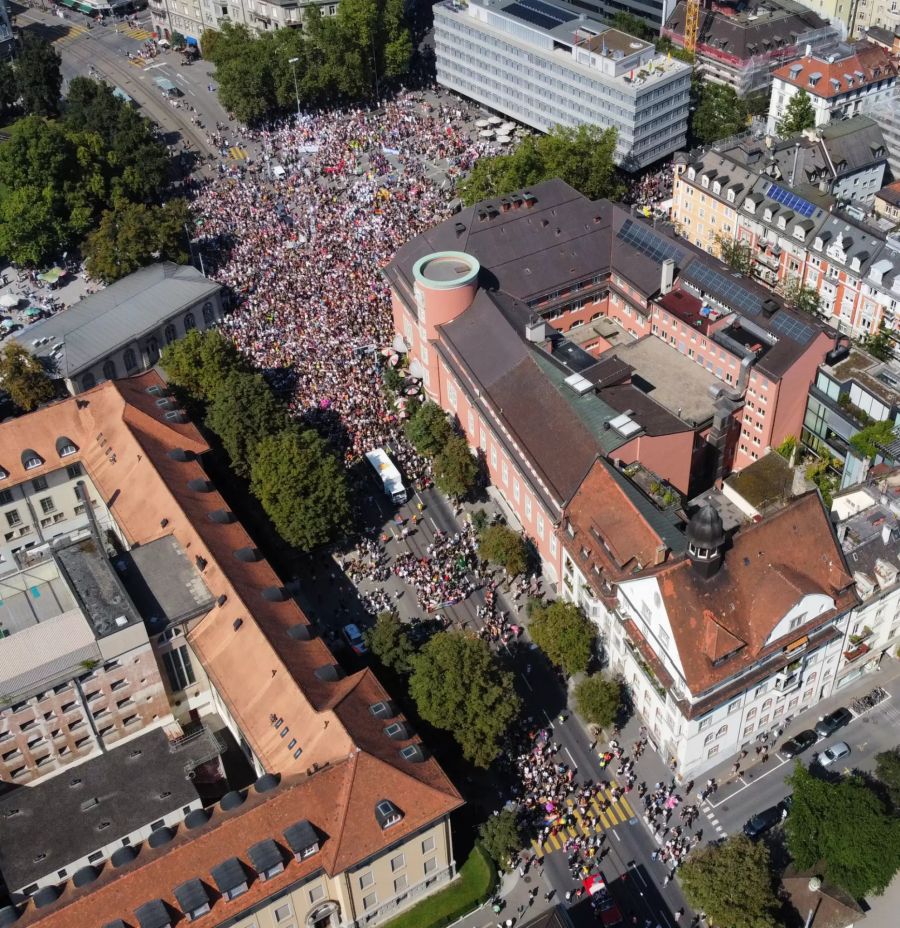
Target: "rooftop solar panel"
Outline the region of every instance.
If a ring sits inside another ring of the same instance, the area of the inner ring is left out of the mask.
[[[646,226],[631,219],[627,219],[617,234],[617,237],[645,255],[660,263],[670,257],[679,263],[684,257],[684,251],[665,237],[658,235]]]
[[[696,261],[691,264],[686,273],[686,277],[695,283],[706,293],[735,310],[754,317],[761,312],[761,298],[742,286],[739,280],[700,263]]]
[[[519,0],[504,8],[504,12],[510,13],[530,24],[546,30],[551,30],[562,24],[575,20],[575,15],[561,9],[542,2],[538,0]]]
[[[767,194],[770,198],[794,210],[807,218],[811,217],[816,211],[816,207],[812,204],[790,191],[783,188],[775,184],[771,184],[768,189]]]
[[[772,319],[770,325],[773,330],[803,345],[807,344],[815,334],[815,329],[808,324],[794,317],[781,312]]]

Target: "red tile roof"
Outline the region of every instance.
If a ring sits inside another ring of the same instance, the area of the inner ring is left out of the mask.
[[[784,65],[774,71],[773,76],[807,91],[810,95],[827,98],[854,91],[873,83],[896,76],[898,68],[895,59],[882,47],[865,43],[859,43],[855,54],[833,62],[813,56],[807,56]],[[814,85],[810,83],[810,76],[820,74]]]
[[[834,599],[835,608],[790,632],[790,639],[801,639],[857,602],[852,580],[824,508],[816,493],[807,493],[762,522],[740,529],[725,551],[722,567],[713,577],[704,580],[685,558],[657,572],[657,577],[689,689],[697,695],[786,646],[784,638],[767,644],[768,638],[781,619],[807,594],[820,593]]]

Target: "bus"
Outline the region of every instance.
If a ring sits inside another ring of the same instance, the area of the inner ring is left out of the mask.
[[[408,498],[407,491],[403,484],[401,474],[383,448],[377,448],[367,452],[365,456],[381,482],[384,492],[394,503],[399,504],[405,503]]]

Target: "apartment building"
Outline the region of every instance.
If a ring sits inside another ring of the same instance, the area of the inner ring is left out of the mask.
[[[882,33],[878,38],[879,42],[887,47],[892,48],[894,44],[893,37],[900,26],[900,11],[892,0],[857,0],[853,20],[852,35],[860,37],[867,36],[872,33]]]
[[[382,922],[456,876],[448,816],[462,803],[459,794],[370,670],[347,675],[211,483],[199,460],[209,447],[168,396],[163,381],[151,372],[105,384],[0,425],[6,479],[14,487],[33,477],[28,465],[34,448],[49,471],[53,436],[65,435],[75,449],[66,460],[80,463],[115,527],[116,549],[110,556],[91,534],[56,541],[51,551],[79,598],[121,635],[130,634],[156,645],[168,686],[156,670],[160,709],[145,701],[140,712],[169,713],[166,737],[186,752],[181,769],[186,777],[197,762],[192,731],[207,743],[203,763],[216,757],[219,749],[203,728],[187,729],[187,722],[216,712],[259,776],[252,789],[224,796],[217,808],[168,813],[161,827],[136,825],[140,845],[128,831],[101,870],[97,861],[72,873],[69,862],[41,876],[43,884],[0,912],[0,923],[66,928],[87,925],[170,925],[184,917],[203,925],[229,924],[257,928]],[[90,707],[87,725],[105,724],[94,706],[112,700],[120,713],[137,711],[122,705],[115,659],[90,671],[104,674],[96,700],[92,680],[75,680]],[[39,693],[25,709],[10,707],[3,720],[33,712],[35,723],[17,726],[15,738],[27,737],[46,707]],[[68,662],[80,638],[52,636]],[[79,864],[81,844],[59,849],[60,858]],[[46,609],[51,591],[22,591]],[[79,774],[63,771],[54,787],[61,790]],[[134,668],[142,687],[150,684],[149,669]],[[127,763],[135,746],[120,747],[117,762]],[[16,645],[26,629],[1,640],[0,646]],[[150,644],[146,645],[147,660],[158,666]]]
[[[897,80],[897,65],[892,55],[879,45],[861,41],[855,45],[840,45],[830,52],[808,53],[794,61],[783,65],[773,72],[767,132],[774,133],[792,98],[802,90],[808,95],[815,114],[815,126],[824,126],[834,120],[848,118],[869,112],[880,103],[892,96]]]
[[[814,4],[803,5],[792,0],[751,0],[737,10],[729,5],[706,10],[701,17],[696,52],[696,69],[701,78],[733,87],[740,97],[768,90],[772,84],[772,73],[775,68],[798,59],[810,50],[816,52],[833,47],[841,37],[843,26],[834,24],[811,8]],[[665,23],[662,34],[683,47],[687,5],[683,0],[677,4]]]
[[[528,4],[495,0],[473,0],[465,6],[450,0],[434,6],[437,82],[498,112],[546,133],[556,125],[573,127],[585,124],[617,129],[616,161],[626,170],[638,170],[683,147],[686,140],[691,66],[657,53],[654,46],[588,18],[575,7],[560,0],[529,0]]]
[[[896,361],[882,362],[855,348],[841,346],[828,353],[810,388],[801,439],[804,444],[818,455],[826,455],[834,461],[835,470],[840,476],[842,489],[860,484],[867,478],[869,465],[895,465],[900,457],[900,445],[896,442],[885,447],[874,461],[864,460],[851,446],[851,439],[870,424],[883,421],[900,422],[900,365]]]
[[[900,224],[900,182],[894,182],[879,189],[874,199],[874,211],[876,215],[884,217],[896,226]]]
[[[687,239],[715,250],[718,237],[747,244],[754,261],[754,276],[772,289],[788,281],[800,282],[820,294],[819,314],[840,331],[858,338],[877,331],[881,323],[893,329],[900,289],[900,244],[880,226],[862,221],[860,211],[835,209],[835,200],[812,183],[814,176],[790,169],[785,180],[772,180],[766,145],[750,140],[720,150],[712,149],[689,163],[675,165],[672,220]],[[876,185],[879,166],[862,164],[851,176],[851,187],[867,197]],[[880,146],[872,152],[872,161],[884,159]]]
[[[166,262],[145,267],[86,297],[67,309],[15,333],[13,338],[42,361],[46,368],[63,381],[71,394],[90,389],[98,383],[147,370],[158,362],[163,347],[197,329],[201,331],[214,325],[223,317],[222,286],[207,278],[193,267]]]

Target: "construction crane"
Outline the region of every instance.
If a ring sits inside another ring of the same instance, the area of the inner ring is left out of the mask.
[[[698,38],[700,10],[701,5],[700,0],[687,0],[686,7],[686,14],[684,40],[684,49],[695,55]]]

